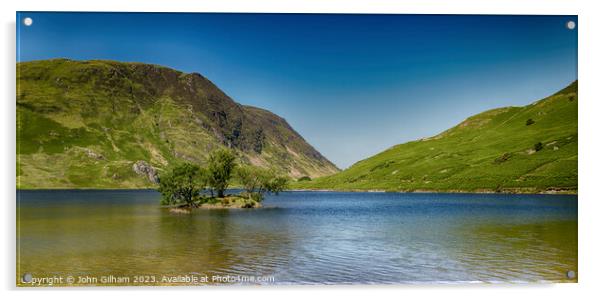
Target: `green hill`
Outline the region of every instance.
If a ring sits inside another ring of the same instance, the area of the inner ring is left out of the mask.
[[[157,173],[179,161],[190,161],[203,165],[207,154],[217,148],[233,148],[243,163],[273,168],[294,178],[305,176],[316,177],[335,173],[339,170],[295,132],[283,118],[263,109],[241,105],[235,102],[211,82],[197,73],[188,74],[156,65],[107,61],[76,61],[63,59],[17,63],[17,188],[130,188],[153,187]]]
[[[406,191],[498,192],[577,192],[577,161],[578,145],[577,114],[578,108],[577,81],[552,96],[523,107],[508,107],[490,110],[471,117],[454,127],[436,136],[398,145],[367,159],[360,161],[340,173],[310,181],[296,183],[294,187],[302,189],[369,190]]]

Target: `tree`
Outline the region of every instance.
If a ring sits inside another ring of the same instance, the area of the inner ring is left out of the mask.
[[[283,176],[278,176],[275,171],[252,166],[240,166],[237,170],[237,176],[245,191],[249,198],[261,201],[266,192],[277,194],[285,189],[288,184],[288,178]]]
[[[247,165],[244,165],[237,168],[237,176],[244,189],[249,197],[250,197],[253,192],[261,186],[262,178],[261,180],[262,173],[264,170],[256,167]]]
[[[158,190],[162,195],[161,203],[165,205],[182,204],[189,206],[196,206],[196,202],[199,198],[200,192],[206,185],[204,170],[198,166],[190,163],[184,163],[175,167],[169,172],[160,177],[160,186]]]
[[[279,192],[283,191],[287,188],[288,182],[288,178],[284,176],[280,176],[276,175],[275,171],[271,170],[272,171],[265,171],[260,177],[260,182],[259,193],[262,197],[265,192],[273,193],[277,195]]]
[[[207,172],[209,185],[217,192],[217,197],[222,198],[224,197],[224,192],[228,186],[233,173],[237,165],[235,155],[230,150],[224,149],[220,149],[211,153],[208,159],[208,163]]]
[[[288,185],[288,178],[283,176],[274,176],[276,177],[272,177],[269,181],[268,184],[265,185],[265,189],[269,192],[278,195],[278,194],[286,189]]]

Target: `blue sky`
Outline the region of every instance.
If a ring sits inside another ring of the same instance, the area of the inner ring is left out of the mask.
[[[577,16],[472,16],[450,15],[207,14],[78,13],[22,13],[17,15],[17,61],[26,61],[61,57],[75,59],[107,59],[159,64],[183,71],[202,73],[239,103],[266,108],[283,117],[311,144],[342,169],[396,144],[434,135],[460,122],[467,117],[491,108],[513,105],[524,105],[551,94],[577,79],[577,30],[566,29],[566,21],[577,21]],[[32,26],[23,26],[21,20],[27,16],[33,19]]]

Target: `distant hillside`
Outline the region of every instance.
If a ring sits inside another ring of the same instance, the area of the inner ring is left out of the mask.
[[[515,192],[577,192],[578,130],[577,112],[578,108],[577,81],[554,95],[523,107],[510,107],[495,109],[470,117],[458,125],[436,136],[395,146],[374,156],[358,162],[348,169],[334,175],[307,182],[296,184],[296,188],[354,190],[426,191]]]
[[[58,59],[52,60],[17,63],[17,182],[19,188],[129,188],[152,187],[157,173],[178,161],[192,161],[202,165],[208,153],[217,148],[233,148],[243,163],[274,168],[295,178],[303,176],[317,177],[336,173],[339,169],[310,145],[282,118],[266,110],[238,104],[207,79],[196,73],[188,74],[156,65],[107,61],[79,61]]]

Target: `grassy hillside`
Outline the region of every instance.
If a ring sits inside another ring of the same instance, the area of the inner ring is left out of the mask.
[[[304,176],[316,177],[336,173],[338,169],[310,145],[282,118],[268,111],[236,103],[211,82],[197,73],[188,74],[160,66],[136,63],[125,63],[110,61],[75,61],[63,59],[17,63],[17,183],[19,188],[137,188],[154,186],[147,174],[134,171],[134,164],[146,166],[160,172],[176,162],[188,160],[203,165],[209,152],[217,148],[233,148],[243,163],[273,168],[294,178]]]
[[[577,81],[554,95],[524,107],[510,107],[495,109],[470,117],[458,125],[436,136],[395,146],[379,154],[358,162],[346,170],[334,175],[307,182],[296,183],[295,188],[352,190],[429,191],[463,191],[541,192],[552,191],[577,192],[577,159],[578,145],[577,114],[578,108]]]

